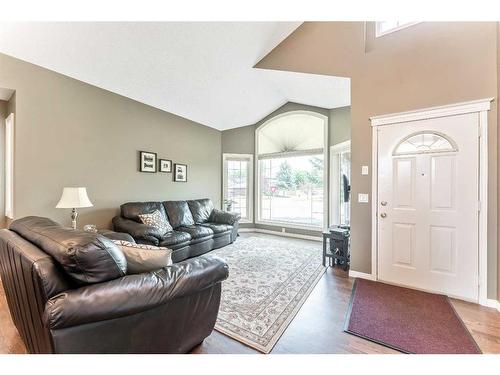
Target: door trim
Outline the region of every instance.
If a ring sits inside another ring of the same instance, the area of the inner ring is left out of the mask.
[[[479,159],[479,195],[479,244],[479,267],[478,272],[479,286],[479,304],[488,306],[487,291],[487,237],[488,231],[487,225],[488,211],[488,133],[487,114],[490,109],[493,98],[483,99],[417,110],[370,117],[372,132],[372,231],[371,239],[372,243],[371,275],[374,280],[378,280],[378,229],[377,225],[378,211],[378,132],[381,126],[442,117],[472,113],[478,113],[479,119],[479,148],[480,152]]]
[[[340,224],[338,218],[338,213],[340,209],[339,204],[340,203],[338,198],[339,196],[340,188],[338,184],[333,178],[336,177],[334,172],[338,172],[338,160],[340,153],[347,151],[351,152],[351,142],[352,141],[349,140],[330,146],[329,174],[329,202],[329,226]],[[349,181],[351,181],[351,176],[349,176]]]

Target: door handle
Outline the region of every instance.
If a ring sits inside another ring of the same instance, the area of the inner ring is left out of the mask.
[[[380,214],[381,218],[386,218],[387,216],[387,214],[386,213],[382,213]]]

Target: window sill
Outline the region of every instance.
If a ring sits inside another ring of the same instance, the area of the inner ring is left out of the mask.
[[[312,231],[317,232],[322,232],[324,228],[317,226],[312,226],[296,224],[285,222],[271,221],[257,220],[256,219],[255,224],[266,225],[276,227],[285,228],[296,229]]]

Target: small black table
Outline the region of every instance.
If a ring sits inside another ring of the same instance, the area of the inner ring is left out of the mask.
[[[336,266],[342,267],[345,272],[349,269],[350,258],[349,249],[349,228],[343,227],[330,227],[328,230],[323,232],[323,266],[325,266],[328,258],[328,265],[333,267]]]

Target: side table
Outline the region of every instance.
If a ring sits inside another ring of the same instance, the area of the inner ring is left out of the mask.
[[[328,265],[333,267],[336,266],[342,267],[345,272],[349,269],[350,258],[349,249],[349,229],[345,228],[329,228],[329,230],[323,232],[323,266],[326,266],[327,260],[328,258]]]

